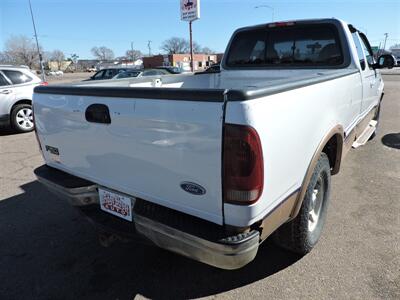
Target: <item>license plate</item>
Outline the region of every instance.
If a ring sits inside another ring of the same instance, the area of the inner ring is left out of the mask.
[[[133,199],[124,195],[100,188],[99,189],[99,194],[100,206],[102,210],[111,214],[115,216],[119,217],[128,221],[132,221],[132,213]]]

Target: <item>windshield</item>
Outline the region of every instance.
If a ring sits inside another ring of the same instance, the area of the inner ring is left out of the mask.
[[[344,60],[340,44],[336,27],[328,24],[320,24],[316,25],[305,25],[258,29],[254,29],[242,31],[236,34],[231,44],[228,54],[226,63],[228,67],[266,67],[319,66],[334,66],[341,65]]]

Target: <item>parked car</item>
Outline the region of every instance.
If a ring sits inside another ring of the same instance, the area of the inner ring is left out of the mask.
[[[56,70],[58,71],[50,71],[46,74],[50,76],[55,76],[59,77],[60,76],[62,77],[64,74],[64,72],[60,70]]]
[[[137,84],[127,81],[112,81],[116,85],[101,83],[81,84],[65,87],[36,87],[34,98],[35,117],[39,144],[46,164],[34,171],[39,180],[52,191],[69,201],[100,226],[102,244],[109,244],[119,236],[144,237],[161,247],[220,268],[229,269],[240,268],[254,259],[262,242],[273,233],[278,245],[302,255],[310,252],[320,238],[327,214],[331,187],[331,176],[339,173],[343,159],[350,148],[364,145],[376,133],[384,85],[379,69],[394,67],[391,55],[381,55],[376,63],[367,37],[353,26],[334,18],[272,23],[238,29],[232,36],[222,61],[220,73],[204,73],[199,75],[167,76],[153,85],[154,79],[142,80]]]
[[[32,96],[34,87],[47,84],[48,83],[42,83],[40,78],[37,77],[32,71],[25,67],[13,66],[4,66],[0,65],[0,125],[11,126],[18,132],[25,132],[32,131],[34,128],[32,108]]]
[[[207,72],[219,72],[220,70],[220,64],[214,64],[212,65],[204,71]]]
[[[98,70],[94,67],[89,67],[88,69],[87,67],[85,71],[90,73],[91,72],[95,72]]]
[[[128,78],[137,77],[143,72],[140,70],[128,70],[119,73],[112,78],[113,79],[119,79]]]
[[[122,72],[129,70],[129,68],[106,68],[108,69],[103,69],[97,72],[92,76],[88,79],[82,81],[101,80],[112,79],[113,77]]]
[[[172,66],[158,66],[160,67],[156,67],[156,69],[161,69],[166,71],[172,74],[179,74],[183,73],[183,70],[181,68]]]
[[[393,53],[392,55],[391,55],[394,61],[394,66],[398,66],[400,61],[400,57],[397,58]]]
[[[170,75],[175,73],[170,73],[169,71],[162,69],[155,69],[139,70],[131,69],[133,70],[129,70],[122,72],[121,72],[114,76],[112,79],[120,79],[124,78],[141,77],[151,76],[164,75]]]

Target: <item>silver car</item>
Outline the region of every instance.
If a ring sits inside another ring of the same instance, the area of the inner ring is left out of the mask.
[[[17,132],[25,132],[32,131],[34,128],[32,106],[32,100],[33,90],[35,86],[42,84],[41,79],[36,76],[32,71],[24,67],[8,66],[0,65],[0,125],[11,125]]]

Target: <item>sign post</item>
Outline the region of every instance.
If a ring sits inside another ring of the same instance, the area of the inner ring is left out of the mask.
[[[194,72],[194,65],[193,61],[194,63],[193,56],[193,46],[192,29],[192,21],[189,21],[189,25],[190,39],[190,58],[191,56],[190,60],[191,72]]]
[[[200,18],[200,0],[180,0],[181,20],[183,21],[187,21],[189,22],[190,44],[190,53],[191,59],[190,64],[192,73],[194,70],[193,49],[192,27],[192,22]]]

